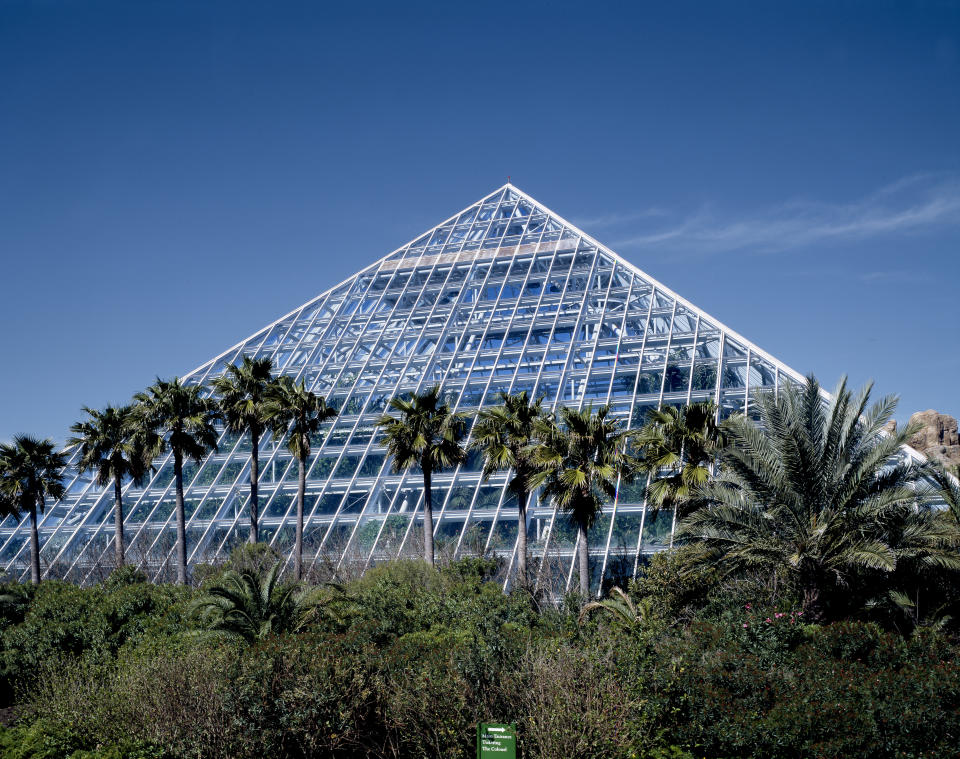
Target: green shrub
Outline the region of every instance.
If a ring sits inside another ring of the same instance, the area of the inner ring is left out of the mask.
[[[133,574],[119,569],[120,576],[99,586],[82,588],[60,581],[46,581],[38,585],[20,622],[6,627],[0,634],[0,700],[5,704],[10,703],[16,688],[29,688],[43,663],[74,657],[110,658],[126,643],[146,635],[185,629],[185,602],[189,595],[189,590],[172,586],[161,586],[131,581]]]
[[[519,737],[529,755],[545,759],[562,756],[571,759],[599,757],[614,759],[640,756],[644,747],[652,741],[643,701],[637,694],[641,689],[624,677],[614,647],[604,646],[592,649],[555,641],[531,647],[523,663],[524,688],[518,704],[520,716]]]
[[[112,591],[124,586],[131,585],[144,585],[148,582],[148,578],[145,572],[132,565],[124,565],[113,570],[102,584],[103,588],[107,591]]]
[[[655,558],[631,590],[644,618],[636,624],[619,624],[600,612],[580,625],[576,603],[555,606],[524,592],[502,593],[496,561],[470,559],[435,570],[418,561],[391,562],[329,593],[338,599],[304,631],[241,646],[199,634],[184,617],[194,590],[145,583],[135,570],[123,569],[92,589],[48,581],[7,600],[1,655],[8,692],[18,686],[20,726],[0,731],[0,758],[87,757],[250,759],[471,757],[477,721],[515,722],[524,759],[595,757],[630,759],[876,757],[880,759],[952,755],[960,740],[960,666],[956,641],[922,628],[905,637],[874,623],[848,621],[822,627],[807,624],[759,580],[729,586],[708,575],[686,572],[683,556]],[[268,553],[256,548],[237,551],[235,562],[257,561]]]
[[[0,586],[0,631],[22,622],[32,601],[37,586],[31,583],[7,583]]]
[[[377,709],[377,699],[380,688],[376,670],[377,652],[372,649],[358,649],[340,639],[317,639],[307,635],[275,637],[250,648],[237,664],[225,705],[234,720],[235,731],[228,755],[238,757],[286,756],[291,757],[323,756],[328,757],[363,755],[359,749],[383,744],[383,730]]]
[[[161,749],[141,743],[127,741],[121,744],[107,746],[101,745],[86,745],[75,737],[42,721],[38,721],[27,727],[0,728],[0,759],[164,759],[164,753]]]
[[[713,570],[689,569],[689,547],[679,547],[673,551],[657,553],[642,567],[638,577],[630,586],[631,596],[651,599],[655,613],[668,621],[685,621],[691,619],[707,602],[709,592],[718,584],[718,576]]]
[[[382,706],[387,736],[397,755],[420,759],[441,756],[453,759],[471,757],[474,751],[474,727],[481,717],[471,696],[470,686],[457,663],[458,655],[470,646],[466,633],[447,630],[410,633],[399,640],[382,655],[382,669],[385,686],[381,694]]]
[[[278,550],[267,543],[261,542],[253,544],[245,542],[232,549],[226,561],[220,564],[196,564],[193,569],[193,580],[195,585],[205,587],[218,581],[225,572],[230,571],[241,573],[246,570],[251,570],[257,573],[262,573],[268,570],[279,560],[283,558]]]
[[[767,649],[752,650],[755,644],[734,628],[702,623],[691,626],[683,635],[667,642],[660,654],[671,667],[654,669],[651,693],[661,724],[676,741],[700,754],[737,757],[927,757],[952,753],[960,735],[960,665],[948,654],[943,640],[907,640],[862,623],[843,623],[826,627],[804,627],[799,645],[781,652],[773,664]]]
[[[236,649],[211,643],[200,637],[179,635],[168,638],[147,639],[140,645],[126,647],[116,659],[100,660],[90,656],[50,662],[41,667],[30,692],[28,715],[48,727],[54,734],[70,736],[80,747],[94,748],[98,745],[120,745],[127,741],[140,741],[145,744],[162,746],[173,756],[227,756],[226,747],[231,744],[232,716],[225,704],[231,669],[236,659]]]

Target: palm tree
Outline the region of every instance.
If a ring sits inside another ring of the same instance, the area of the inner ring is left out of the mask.
[[[533,457],[536,422],[543,417],[542,397],[531,402],[526,391],[510,395],[504,392],[498,393],[503,405],[481,410],[473,429],[471,447],[481,451],[484,458],[483,477],[486,481],[495,471],[512,470],[514,474],[507,485],[518,500],[517,573],[521,587],[527,585],[527,506],[530,490],[530,480],[537,470]]]
[[[297,581],[302,580],[302,554],[305,488],[306,482],[306,463],[311,451],[311,436],[319,431],[324,423],[337,415],[337,411],[326,404],[325,399],[306,389],[304,379],[298,385],[288,376],[280,376],[274,385],[264,408],[264,420],[272,425],[274,432],[277,436],[289,434],[287,447],[298,460],[299,468],[297,503],[297,516],[294,561],[294,574]]]
[[[588,533],[600,512],[604,501],[615,496],[618,477],[631,482],[638,462],[627,450],[628,443],[636,432],[623,429],[621,420],[609,418],[609,406],[605,405],[594,411],[591,405],[579,411],[564,407],[559,412],[560,424],[552,415],[537,423],[537,435],[540,441],[534,452],[534,459],[540,470],[530,481],[531,488],[543,485],[542,499],[552,499],[557,508],[568,513],[571,521],[578,530],[579,591],[585,600],[589,596],[590,583]]]
[[[424,487],[424,559],[430,566],[434,565],[433,519],[432,510],[432,475],[443,469],[463,463],[468,455],[460,442],[464,434],[464,423],[462,415],[453,412],[448,405],[440,401],[440,389],[438,385],[421,394],[411,393],[409,399],[393,398],[389,406],[399,414],[395,417],[385,413],[376,423],[383,430],[386,447],[393,460],[394,471],[398,472],[418,465],[422,471]]]
[[[137,485],[142,484],[144,477],[151,468],[141,437],[134,434],[133,407],[128,405],[119,407],[108,406],[101,411],[82,407],[88,418],[71,426],[72,435],[68,440],[68,446],[78,448],[80,457],[76,468],[82,472],[95,471],[98,485],[105,487],[113,480],[115,511],[114,518],[116,566],[122,566],[125,560],[122,488],[124,479],[129,477]]]
[[[316,592],[301,588],[296,584],[282,584],[278,582],[282,561],[277,561],[263,576],[252,569],[226,571],[217,583],[194,601],[191,607],[192,613],[203,621],[208,630],[244,640],[249,643],[263,639],[269,635],[296,632],[304,627],[312,618],[321,604]]]
[[[18,518],[25,511],[30,517],[31,555],[31,581],[36,584],[40,582],[40,553],[37,512],[43,513],[47,498],[60,499],[65,491],[62,481],[62,473],[66,463],[66,455],[55,450],[55,444],[49,439],[40,439],[25,435],[18,435],[9,443],[0,444],[0,506],[5,514],[11,514]]]
[[[244,355],[241,366],[233,365],[227,366],[226,373],[213,381],[213,389],[219,397],[219,404],[226,427],[231,433],[242,434],[249,431],[251,442],[249,489],[250,487],[250,504],[249,509],[250,525],[249,542],[254,543],[258,542],[258,512],[259,444],[265,427],[264,413],[273,385],[272,371],[273,367],[271,358],[252,359]]]
[[[952,475],[942,463],[936,462],[931,462],[927,469],[928,475],[938,489],[930,495],[938,497],[946,504],[950,513],[955,521],[960,525],[960,484],[956,476]],[[960,476],[960,468],[956,472]]]
[[[896,406],[896,397],[887,397],[868,408],[871,384],[854,396],[842,380],[829,404],[824,403],[819,384],[812,375],[801,388],[788,383],[776,393],[760,393],[755,397],[761,424],[739,415],[725,423],[729,445],[721,451],[721,473],[698,490],[703,503],[679,525],[678,536],[701,543],[700,560],[729,574],[760,570],[780,572],[802,596],[804,612],[813,623],[826,620],[825,596],[864,571],[891,573],[901,559],[950,568],[957,565],[957,531],[944,532],[940,520],[931,520],[926,509],[916,507],[923,494],[916,487],[925,467],[897,455],[900,448],[916,430],[912,426],[888,435],[883,431]]]
[[[617,622],[631,628],[640,626],[651,619],[654,615],[653,606],[653,599],[649,597],[641,599],[639,603],[635,604],[628,594],[619,587],[613,587],[607,599],[591,602],[583,606],[579,618],[581,624],[594,611],[605,611]]]
[[[721,431],[716,422],[716,406],[711,402],[697,402],[680,407],[670,406],[649,410],[647,421],[638,432],[636,440],[642,467],[652,478],[646,490],[647,499],[653,516],[663,508],[673,511],[673,523],[671,527],[671,547],[678,514],[690,500],[693,493],[710,478],[715,457],[722,442]],[[666,476],[657,478],[657,473],[667,469]]]
[[[203,394],[203,389],[197,385],[184,385],[178,377],[167,381],[159,379],[145,391],[135,395],[134,415],[137,434],[143,437],[146,450],[152,459],[168,449],[173,454],[176,495],[177,536],[178,567],[177,582],[183,585],[187,583],[187,559],[183,483],[183,464],[186,457],[199,464],[209,452],[217,450],[217,433],[213,424],[218,412],[215,402]]]

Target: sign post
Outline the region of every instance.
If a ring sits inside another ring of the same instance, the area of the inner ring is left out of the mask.
[[[516,724],[493,724],[479,723],[477,727],[477,759],[516,759]]]

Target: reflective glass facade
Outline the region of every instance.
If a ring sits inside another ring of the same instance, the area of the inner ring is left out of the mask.
[[[749,393],[801,377],[514,187],[508,184],[188,374],[188,381],[206,386],[241,356],[271,357],[278,370],[305,382],[341,411],[315,442],[307,479],[305,564],[324,572],[355,573],[378,561],[419,553],[422,486],[418,473],[394,474],[373,425],[391,397],[440,384],[454,407],[471,412],[495,402],[498,391],[542,394],[548,407],[611,403],[614,413],[636,427],[651,407],[712,398],[723,415],[749,409]],[[515,505],[505,487],[506,473],[483,482],[475,454],[461,467],[434,476],[434,511],[438,557],[497,553],[512,568],[517,532]],[[218,452],[184,472],[189,562],[216,561],[246,539],[250,438],[222,433]],[[99,578],[112,561],[113,490],[73,474],[65,498],[48,508],[39,525],[45,574],[87,583]],[[621,488],[589,535],[595,588],[602,576],[614,582],[634,573],[641,556],[670,545],[672,525],[670,513],[646,519],[642,481]],[[145,487],[124,486],[128,558],[159,579],[172,577],[175,531],[172,459],[161,458]],[[288,554],[293,542],[297,468],[283,440],[266,436],[260,450],[261,539]],[[545,502],[529,510],[531,569],[560,591],[574,580],[575,530]],[[28,527],[8,517],[0,526],[0,565],[19,578],[27,575]]]

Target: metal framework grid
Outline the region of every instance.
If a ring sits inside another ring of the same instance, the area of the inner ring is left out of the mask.
[[[271,357],[280,372],[298,378],[341,410],[317,439],[308,465],[305,530],[305,565],[321,563],[330,571],[362,570],[374,562],[416,553],[423,492],[417,473],[394,474],[373,425],[391,397],[439,384],[455,409],[470,412],[495,403],[497,392],[526,390],[552,407],[610,403],[614,414],[636,427],[649,407],[713,399],[721,416],[749,409],[749,393],[803,378],[509,183],[191,372],[185,381],[206,386],[241,356]],[[464,466],[434,476],[434,503],[440,505],[434,527],[439,555],[498,554],[514,565],[518,516],[503,473],[482,482],[480,457],[473,454]],[[246,539],[250,439],[221,432],[218,453],[184,470],[189,562],[218,561]],[[101,489],[88,476],[73,475],[64,498],[49,507],[39,523],[43,573],[83,583],[97,580],[112,558],[112,485]],[[622,486],[589,535],[594,584],[635,573],[642,556],[670,546],[675,525],[669,513],[648,521],[642,481]],[[158,580],[171,576],[175,534],[172,457],[156,460],[156,472],[143,488],[124,485],[128,555]],[[265,435],[260,446],[261,538],[291,557],[297,484],[296,464],[281,440]],[[532,567],[558,589],[569,588],[574,576],[576,531],[548,504],[538,502],[528,511]],[[0,524],[0,566],[21,579],[28,573],[28,524],[9,517]]]

